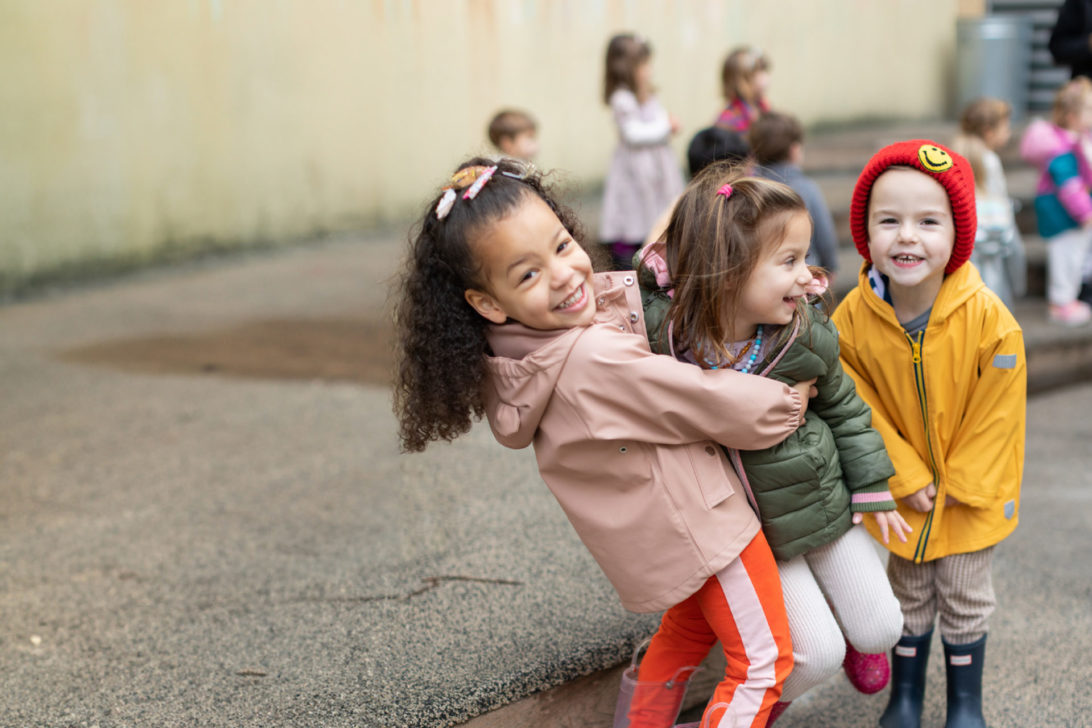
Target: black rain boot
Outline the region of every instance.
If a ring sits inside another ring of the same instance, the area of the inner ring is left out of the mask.
[[[982,682],[986,635],[974,642],[961,645],[952,645],[944,641],[945,663],[947,679],[947,716],[945,728],[986,728],[986,724],[982,711]]]
[[[926,678],[926,670],[933,631],[917,636],[903,636],[892,650],[892,664],[891,687],[888,704],[879,721],[880,728],[919,728],[923,704]]]

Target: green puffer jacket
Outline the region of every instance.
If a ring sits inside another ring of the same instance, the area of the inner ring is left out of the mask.
[[[765,535],[776,558],[785,561],[838,538],[852,526],[852,513],[896,509],[886,482],[895,472],[879,433],[871,427],[871,409],[856,393],[855,384],[840,365],[837,329],[825,314],[809,305],[807,322],[799,322],[795,337],[788,326],[777,334],[777,342],[758,365],[755,371],[788,384],[815,378],[818,395],[809,401],[806,422],[779,445],[761,451],[728,452],[737,468],[742,467],[744,486],[749,484]],[[653,273],[643,266],[638,274],[651,349],[668,355],[667,336],[661,337],[670,303],[665,289],[658,286]],[[784,353],[770,372],[769,365],[783,349]]]

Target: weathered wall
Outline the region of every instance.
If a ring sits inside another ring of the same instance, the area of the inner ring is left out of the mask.
[[[407,217],[462,156],[486,149],[484,123],[499,106],[512,105],[532,110],[540,122],[540,166],[565,168],[573,182],[594,184],[602,176],[615,138],[610,116],[599,100],[604,46],[611,33],[632,28],[650,37],[662,101],[684,124],[676,149],[719,111],[718,66],[729,48],[744,41],[763,48],[774,63],[771,101],[809,123],[871,117],[937,117],[946,114],[957,15],[975,4],[970,0],[774,0],[384,0],[0,0],[0,291],[39,276],[225,247],[295,240],[326,231],[356,228]]]

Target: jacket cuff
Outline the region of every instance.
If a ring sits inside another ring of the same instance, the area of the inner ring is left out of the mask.
[[[791,421],[795,426],[793,430],[797,429],[803,425],[804,417],[806,413],[803,406],[804,400],[797,390],[786,383],[784,386],[788,389],[793,403],[790,413]]]
[[[890,492],[886,489],[879,492],[856,492],[852,494],[851,501],[851,512],[866,512],[889,511],[896,509],[896,504]]]

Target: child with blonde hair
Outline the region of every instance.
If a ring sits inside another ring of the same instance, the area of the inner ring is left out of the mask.
[[[617,269],[630,269],[632,257],[651,230],[655,221],[680,193],[684,185],[680,166],[669,144],[670,137],[679,131],[679,124],[663,107],[656,96],[652,78],[651,47],[647,39],[626,32],[615,36],[609,42],[606,55],[603,94],[604,102],[611,108],[619,137],[606,178],[599,232],[599,240],[609,247]]]
[[[894,472],[880,435],[870,427],[870,412],[839,363],[838,331],[813,303],[825,284],[805,262],[811,239],[811,222],[804,202],[787,184],[741,175],[731,167],[716,164],[693,180],[676,206],[663,241],[642,250],[643,266],[639,272],[651,347],[706,370],[736,369],[790,383],[818,378],[806,423],[776,447],[729,452],[777,560],[793,643],[794,667],[770,722],[794,699],[838,672],[848,652],[857,656],[846,669],[862,692],[875,692],[886,682],[886,659],[867,656],[888,650],[899,638],[903,619],[869,535],[857,525],[867,516],[884,534],[904,541],[909,528],[896,510],[886,482]]]
[[[1038,231],[1047,240],[1047,294],[1050,320],[1063,325],[1075,326],[1087,324],[1092,318],[1092,306],[1078,299],[1083,270],[1092,242],[1092,121],[1092,82],[1080,76],[1067,83],[1056,93],[1051,123],[1038,118],[1027,127],[1021,142],[1021,155],[1041,169],[1035,202]]]
[[[729,53],[722,66],[721,79],[722,91],[726,105],[715,122],[717,126],[741,133],[746,132],[756,119],[769,110],[769,106],[765,96],[769,83],[770,62],[761,52],[742,45]]]
[[[540,473],[579,535],[617,591],[625,607],[636,612],[666,611],[641,665],[635,692],[619,717],[631,728],[663,728],[673,725],[689,675],[718,640],[725,653],[727,668],[705,713],[711,727],[764,726],[793,662],[782,592],[772,556],[739,480],[718,443],[743,449],[769,448],[801,425],[810,380],[792,386],[726,369],[708,371],[649,351],[634,272],[594,274],[574,215],[559,203],[537,173],[508,160],[471,159],[464,163],[427,208],[413,239],[396,314],[399,363],[394,396],[403,449],[417,452],[434,440],[451,440],[467,431],[476,417],[487,416],[495,438],[508,448],[534,447]]]
[[[1011,107],[1004,100],[986,97],[973,101],[963,110],[960,120],[961,131],[952,142],[952,149],[966,158],[973,169],[976,191],[977,234],[971,261],[979,270],[986,285],[994,291],[1011,310],[1017,298],[1023,296],[1026,290],[1026,258],[1021,237],[1015,221],[1013,202],[1008,193],[1005,175],[998,152],[1011,138]]]

